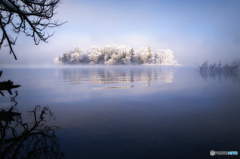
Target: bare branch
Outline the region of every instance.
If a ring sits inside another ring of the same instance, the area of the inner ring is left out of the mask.
[[[57,21],[52,22],[52,18],[56,13],[54,12],[61,0],[17,0],[19,1],[13,0],[0,0],[0,26],[2,31],[1,36],[0,43],[0,47],[6,43],[8,43],[4,46],[8,46],[10,50],[10,54],[13,54],[15,59],[18,60],[13,49],[13,45],[15,45],[17,38],[12,38],[8,32],[10,27],[14,32],[14,33],[18,34],[22,32],[27,36],[29,36],[33,38],[35,44],[38,45],[42,41],[47,42],[48,38],[54,35],[43,32],[48,28],[52,28],[60,26],[65,23],[60,23]]]

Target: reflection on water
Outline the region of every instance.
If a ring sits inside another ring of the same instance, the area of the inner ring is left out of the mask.
[[[43,147],[55,145],[54,150],[60,159],[63,151],[66,158],[103,159],[130,159],[134,158],[143,159],[149,158],[153,159],[166,158],[212,158],[209,154],[210,150],[239,151],[240,140],[239,136],[240,106],[240,85],[232,82],[230,75],[220,82],[213,80],[202,80],[202,76],[196,76],[196,68],[188,68],[180,67],[176,68],[160,67],[90,67],[81,66],[77,67],[66,67],[30,69],[5,69],[14,81],[14,85],[21,84],[20,88],[15,88],[16,92],[12,91],[13,96],[12,107],[4,101],[0,101],[1,107],[5,109],[1,113],[11,112],[7,119],[0,116],[3,127],[7,122],[10,129],[14,129],[13,124],[18,125],[15,135],[19,138],[30,130],[34,125],[38,125],[37,133],[45,130],[44,126],[49,130],[48,135],[53,137],[49,139],[43,136],[35,137],[32,141],[37,142],[35,138],[46,138],[47,142],[41,142]],[[58,125],[64,128],[55,134],[49,123],[43,122],[41,113],[46,111],[44,121],[51,117],[49,109],[42,107],[34,107],[36,102],[40,105],[49,105],[57,119]],[[27,110],[31,110],[32,119],[24,122]],[[61,152],[59,149],[54,135],[58,135]],[[4,95],[3,99],[7,99],[8,91],[3,90]],[[14,136],[12,131],[7,141],[13,141],[10,136]],[[3,147],[1,153],[10,152]],[[33,153],[38,148],[31,147]],[[34,112],[36,112],[37,120],[35,120]],[[48,154],[54,153],[49,150]],[[34,124],[39,120],[39,124]],[[29,129],[25,128],[27,124]],[[11,150],[10,156],[13,154]]]
[[[64,79],[67,82],[71,82],[72,84],[85,85],[112,85],[110,86],[106,86],[102,88],[94,88],[97,89],[110,89],[127,88],[131,88],[134,86],[130,83],[142,82],[140,83],[145,83],[145,86],[151,86],[152,81],[157,81],[160,83],[172,83],[173,81],[174,74],[172,70],[167,69],[163,69],[159,67],[123,67],[119,66],[117,67],[112,66],[112,68],[107,67],[93,68],[81,68],[77,69],[69,68],[63,68],[60,72],[60,77]],[[125,84],[122,86],[118,86],[122,84]]]
[[[93,89],[123,89],[132,88],[135,86],[133,85],[129,86],[131,85],[124,85],[122,86],[113,86],[101,87],[97,87]]]
[[[201,71],[200,73],[201,77],[205,80],[212,79],[218,80],[220,82],[224,80],[230,80],[234,83],[240,83],[240,73],[238,72],[227,72],[223,71],[225,72],[221,71],[220,72],[218,71]]]
[[[218,65],[216,64],[212,64],[208,65],[207,61],[200,66],[197,70],[197,71],[204,80],[211,79],[216,79],[221,82],[223,80],[229,80],[229,79],[234,83],[240,83],[240,61],[238,60],[237,60],[232,63],[233,64],[228,64],[222,65],[220,60]]]
[[[18,91],[15,91],[15,95],[11,97],[11,103],[9,107],[1,108],[0,113],[0,159],[17,158],[34,158],[38,159],[43,158],[59,158],[59,159],[64,157],[62,152],[61,152],[60,148],[55,132],[59,128],[55,126],[50,126],[47,121],[55,118],[53,114],[49,108],[45,106],[46,107],[37,106],[32,110],[27,112],[33,117],[30,120],[26,121],[23,120],[23,113],[20,112],[17,107],[18,103],[16,99],[18,95]],[[6,81],[0,82],[0,92],[4,97],[3,91],[7,90],[11,96],[12,94],[11,88],[12,89],[20,87],[20,85],[13,85],[13,81]]]

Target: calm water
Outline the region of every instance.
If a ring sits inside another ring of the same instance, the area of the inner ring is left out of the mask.
[[[202,75],[196,72],[196,68],[178,67],[143,66],[121,66],[103,67],[84,66],[80,67],[23,68],[2,68],[3,72],[0,81],[11,80],[22,87],[12,89],[12,96],[6,91],[2,91],[5,96],[0,96],[0,109],[7,111],[12,107],[15,113],[21,113],[21,122],[24,128],[24,123],[35,125],[37,120],[42,122],[40,137],[28,140],[23,150],[19,151],[18,157],[27,153],[37,152],[35,145],[30,142],[38,143],[40,147],[45,147],[46,153],[57,153],[56,156],[60,158],[64,154],[65,158],[100,159],[131,159],[136,158],[143,159],[176,158],[227,158],[223,156],[210,157],[210,150],[221,151],[240,151],[240,77],[236,75]],[[34,133],[25,133],[27,129],[10,126],[17,123],[16,118],[20,116],[15,114],[10,123],[1,118],[2,128],[5,122],[17,132],[17,136]],[[5,138],[14,138],[14,141],[21,141],[8,130]],[[61,126],[55,133],[50,133],[51,126]],[[15,153],[5,152],[7,145],[1,149],[3,156]],[[54,137],[41,136],[45,130]],[[41,113],[46,115],[46,122],[40,119]],[[37,118],[29,111],[35,110]],[[44,105],[50,108],[43,111]],[[33,131],[38,133],[40,128]],[[41,108],[35,109],[38,104]],[[44,150],[37,153],[44,153]],[[227,156],[232,158],[236,156]],[[22,139],[22,143],[26,142]]]

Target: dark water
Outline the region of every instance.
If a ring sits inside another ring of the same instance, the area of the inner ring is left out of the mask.
[[[26,157],[26,152],[31,153],[35,152],[40,147],[45,147],[45,150],[51,145],[47,153],[59,158],[63,157],[68,158],[97,159],[101,158],[112,159],[129,159],[138,158],[143,159],[176,158],[236,158],[236,156],[210,156],[210,150],[221,151],[240,151],[240,76],[230,76],[224,75],[208,76],[197,73],[196,68],[178,67],[137,66],[133,67],[121,66],[103,67],[105,66],[91,67],[84,66],[80,67],[23,68],[2,68],[3,72],[0,81],[12,80],[16,84],[22,85],[12,90],[12,96],[6,91],[2,91],[5,96],[0,97],[1,109],[7,111],[13,107],[14,112],[21,113],[21,123],[35,124],[40,123],[34,132],[42,132],[39,136],[26,142],[30,148],[19,151],[19,157],[23,152]],[[2,146],[1,154],[11,156],[14,152],[5,153],[7,146]],[[38,118],[34,121],[33,109],[38,117],[42,114],[46,115],[45,119]],[[24,128],[16,128],[19,137],[24,132]],[[8,129],[8,137],[17,140]],[[45,141],[45,143],[38,142],[38,148],[30,142]],[[49,131],[46,136],[40,138],[46,129]],[[8,125],[14,125],[16,115]],[[50,126],[60,126],[62,129],[56,129]],[[6,121],[2,120],[2,128]],[[50,129],[55,129],[51,134]],[[41,158],[47,157],[40,154]],[[44,151],[38,151],[38,153],[44,153]],[[41,106],[36,108],[37,104]]]

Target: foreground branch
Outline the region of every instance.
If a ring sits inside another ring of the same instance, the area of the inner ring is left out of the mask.
[[[18,35],[21,31],[27,36],[29,36],[33,38],[35,44],[38,45],[42,41],[47,42],[48,38],[54,35],[44,32],[48,28],[52,28],[60,26],[65,23],[60,23],[57,21],[52,22],[52,18],[55,14],[55,10],[60,2],[60,0],[17,0],[19,1],[11,0],[0,0],[0,25],[1,31],[0,48],[1,50],[2,45],[9,47],[10,53],[11,55],[12,53],[14,57],[17,61],[17,58],[13,49],[13,45],[16,43],[17,37],[14,38],[10,35],[9,30],[13,30]]]

